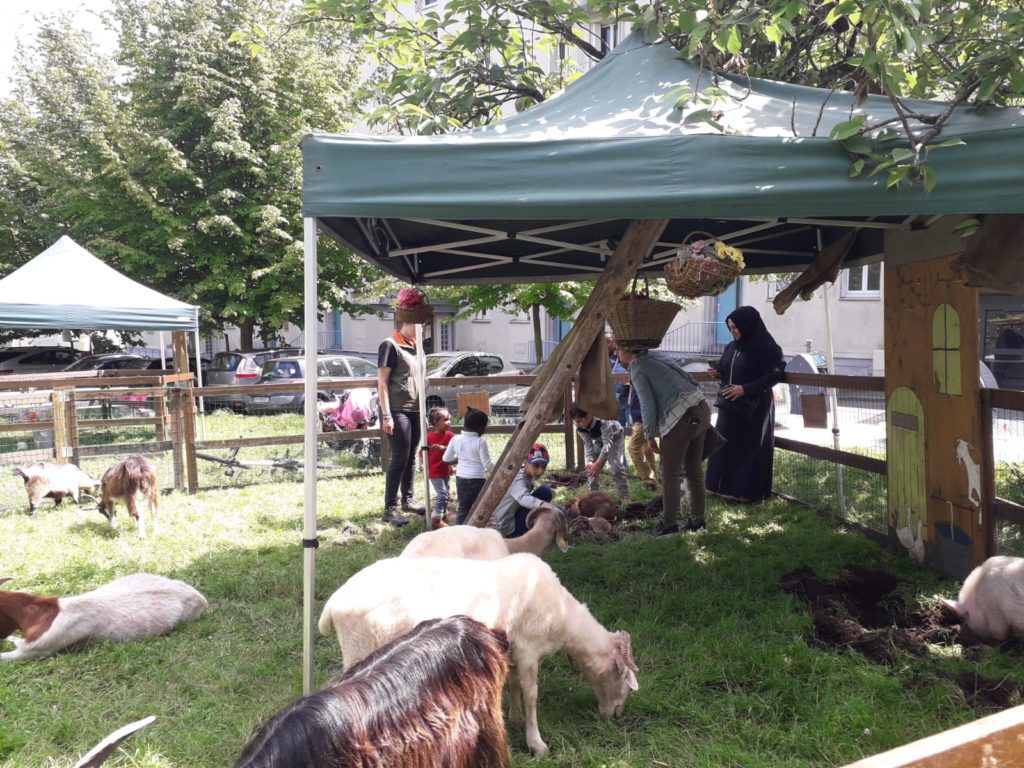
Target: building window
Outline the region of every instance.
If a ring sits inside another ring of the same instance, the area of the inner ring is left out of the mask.
[[[618,29],[616,24],[604,24],[600,26],[600,49],[602,54],[607,54],[618,45]]]
[[[531,323],[531,318],[529,312],[525,311],[522,311],[511,315],[510,322],[515,323]]]
[[[776,276],[770,276],[770,278],[767,282],[766,299],[768,301],[773,301],[778,294],[788,286],[789,282]]]
[[[472,322],[491,322],[491,319],[489,315],[489,310],[482,310],[478,312],[471,318]]]
[[[439,349],[436,351],[450,351],[453,349],[451,340],[452,334],[451,332],[452,328],[451,324],[442,322],[438,325],[439,345]]]
[[[876,263],[847,269],[842,272],[840,296],[846,299],[879,299],[881,295],[882,263]]]

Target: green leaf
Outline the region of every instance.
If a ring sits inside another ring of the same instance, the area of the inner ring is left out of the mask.
[[[845,150],[853,154],[860,154],[867,155],[873,150],[874,146],[873,142],[865,136],[857,134],[845,139],[840,142]]]
[[[922,165],[921,169],[923,176],[923,181],[926,193],[931,193],[935,188],[937,179],[934,169],[928,165]]]
[[[851,163],[849,177],[856,177],[860,175],[864,169],[865,163],[864,159],[858,159]]]
[[[834,140],[840,141],[858,134],[864,125],[866,118],[863,116],[859,116],[853,120],[837,124],[831,131],[829,137]]]
[[[903,162],[912,159],[914,156],[914,152],[907,148],[895,148],[889,153],[895,163]]]

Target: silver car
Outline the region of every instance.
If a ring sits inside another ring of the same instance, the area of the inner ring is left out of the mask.
[[[25,347],[12,347],[0,349],[0,375],[7,375],[49,373],[61,371],[86,354],[71,347],[43,346],[27,346]]]
[[[427,378],[454,377],[504,376],[523,374],[521,370],[517,368],[502,355],[490,352],[437,352],[425,356]],[[469,384],[462,386],[435,386],[428,383],[426,397],[427,409],[444,406],[454,414],[457,410],[457,397],[460,392],[475,392],[484,391],[494,394],[506,388],[508,384]]]
[[[302,412],[304,404],[305,357],[292,356],[272,359],[265,361],[258,384],[278,383],[295,381],[297,387],[295,391],[276,391],[265,394],[245,394],[244,411],[253,414],[285,412]],[[324,355],[317,358],[317,381],[351,378],[375,378],[378,370],[374,364],[362,358],[348,356]],[[318,391],[318,399],[335,400],[344,389],[339,387],[338,391],[324,390]]]
[[[302,348],[276,348],[246,352],[220,352],[215,354],[209,365],[204,371],[204,386],[232,386],[254,384],[260,379],[265,362],[273,358],[302,354]],[[245,406],[245,396],[242,392],[225,395],[204,395],[204,405],[206,409],[227,408],[234,410],[243,410]]]

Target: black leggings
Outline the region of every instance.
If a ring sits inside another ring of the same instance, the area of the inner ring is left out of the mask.
[[[387,436],[391,454],[386,473],[385,486],[385,509],[399,507],[399,490],[401,490],[401,501],[411,502],[413,495],[413,488],[416,454],[421,435],[420,412],[399,412],[392,412],[393,420],[393,433]]]

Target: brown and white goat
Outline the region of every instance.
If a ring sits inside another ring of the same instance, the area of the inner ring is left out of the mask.
[[[539,507],[530,512],[526,520],[527,534],[507,540],[496,529],[462,525],[424,532],[414,537],[401,553],[400,557],[458,557],[485,560],[495,559],[522,552],[540,555],[554,543],[563,553],[568,550],[569,527],[565,513],[557,507]]]
[[[321,634],[336,632],[346,669],[427,618],[467,615],[505,633],[513,653],[510,680],[510,721],[520,722],[525,714],[526,742],[536,756],[546,755],[549,749],[540,735],[537,718],[538,669],[542,660],[555,653],[565,652],[580,665],[584,677],[597,696],[599,711],[606,716],[620,715],[630,690],[638,690],[629,632],[607,632],[590,612],[563,587],[549,565],[533,554],[522,553],[488,561],[457,558],[394,558],[377,561],[354,575],[328,599],[318,623]]]
[[[101,484],[102,498],[99,505],[99,510],[114,526],[116,510],[115,503],[118,499],[124,502],[130,517],[136,521],[140,538],[146,538],[145,525],[138,511],[138,495],[148,500],[151,519],[156,529],[156,514],[158,507],[159,488],[154,468],[144,456],[131,456],[107,470],[102,477]]]
[[[504,636],[465,616],[427,620],[351,666],[340,677],[317,692],[297,700],[267,722],[243,751],[234,768],[335,768],[340,765],[367,768],[420,768],[428,765],[447,768],[510,767],[511,757],[502,715],[501,694],[508,671],[507,642]]]
[[[81,495],[96,496],[99,492],[100,483],[74,464],[59,464],[36,462],[23,467],[15,468],[13,473],[22,477],[28,496],[30,514],[34,514],[36,509],[44,498],[52,498],[58,506],[67,497],[71,497],[78,505]]]
[[[0,639],[8,638],[15,631],[20,631],[21,639],[11,638],[16,647],[13,651],[0,654],[0,660],[44,657],[86,640],[102,640],[124,642],[171,631],[180,622],[197,620],[207,608],[207,601],[198,591],[184,582],[152,574],[138,573],[120,578],[89,592],[69,597],[46,597],[0,589]]]

